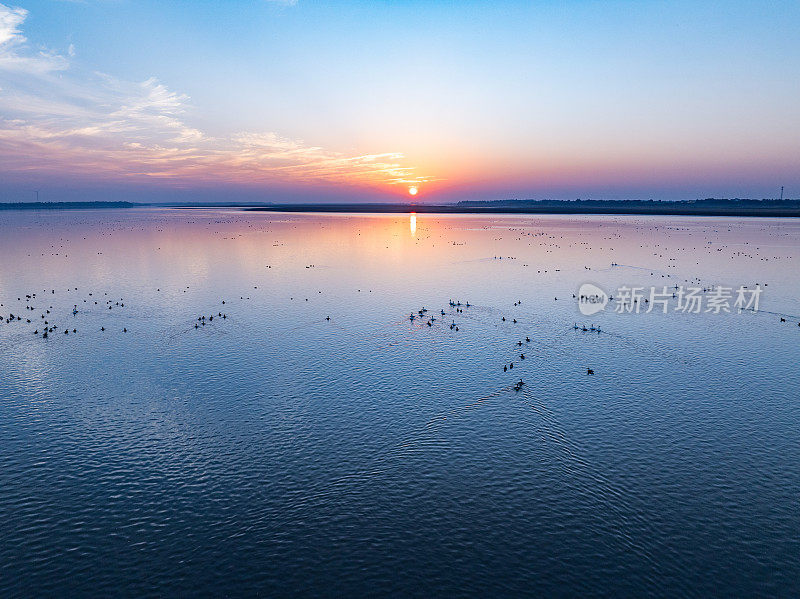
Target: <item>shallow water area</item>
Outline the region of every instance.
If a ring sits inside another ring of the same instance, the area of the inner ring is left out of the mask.
[[[800,470],[800,368],[800,223],[790,219],[668,217],[276,214],[227,210],[138,208],[127,210],[10,212],[0,218],[0,534],[0,594],[349,594],[525,594],[621,596],[796,595],[800,589]],[[618,310],[620,287],[668,292],[667,308]],[[574,295],[587,282],[615,296],[603,311],[585,317]],[[671,294],[689,286],[703,289],[703,311],[681,312]],[[718,285],[732,289],[730,311],[706,311],[708,299]],[[761,289],[757,311],[735,309],[738,288]]]

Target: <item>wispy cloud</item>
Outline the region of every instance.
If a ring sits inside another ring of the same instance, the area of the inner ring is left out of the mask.
[[[70,46],[66,57],[48,50],[32,48],[21,31],[28,11],[0,5],[0,169],[5,174],[63,174],[108,180],[173,182],[178,184],[205,182],[241,184],[314,183],[379,186],[430,181],[405,164],[403,154],[394,152],[350,156],[269,132],[240,132],[224,137],[213,137],[188,124],[189,97],[172,91],[154,77],[140,83],[124,81],[103,73],[75,74],[69,67],[76,50]]]
[[[0,4],[0,70],[7,71],[19,71],[34,75],[47,73],[53,71],[66,69],[68,65],[67,60],[62,56],[45,48],[41,48],[37,51],[31,49],[27,44],[27,40],[21,31],[21,26],[27,17],[29,11],[17,7],[13,8]]]

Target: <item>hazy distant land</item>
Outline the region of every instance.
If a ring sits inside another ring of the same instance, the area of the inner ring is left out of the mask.
[[[147,206],[165,207],[181,209],[224,208],[251,211],[286,212],[348,213],[432,213],[455,214],[588,214],[650,215],[741,216],[768,217],[800,217],[800,200],[794,199],[779,200],[729,199],[710,199],[679,201],[627,200],[515,200],[463,201],[452,204],[370,203],[265,203],[261,204],[247,203],[138,203],[121,201],[91,202],[32,202],[0,203],[0,210],[54,210],[131,208]]]
[[[413,212],[422,213],[468,213],[485,214],[489,213],[524,214],[601,214],[730,216],[800,217],[800,200],[705,199],[693,201],[594,200],[509,200],[487,201],[464,201],[454,204],[434,205],[401,203],[393,204],[372,203],[368,204],[276,204],[243,208],[252,211],[308,212],[401,213]]]
[[[139,206],[139,204],[130,202],[120,201],[97,201],[95,202],[26,202],[0,203],[0,210],[64,210],[87,209],[131,208]]]

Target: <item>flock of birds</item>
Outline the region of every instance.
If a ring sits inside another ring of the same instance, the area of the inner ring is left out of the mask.
[[[62,330],[64,335],[77,334],[78,330],[76,326],[60,326],[53,321],[57,311],[51,303],[44,308],[37,307],[38,301],[45,302],[44,297],[56,295],[56,289],[42,290],[41,295],[33,292],[17,298],[17,302],[20,304],[19,308],[27,313],[34,313],[39,312],[39,319],[33,314],[25,314],[24,319],[25,323],[34,325],[33,335],[39,336],[43,339],[47,339],[53,334]],[[116,308],[125,308],[124,298],[116,300],[107,299],[100,301],[95,299],[94,292],[89,292],[87,298],[81,302],[112,310]],[[23,315],[9,311],[7,315],[0,314],[0,323],[10,324],[23,322]],[[73,317],[81,311],[76,303],[70,311]],[[69,293],[78,291],[78,287],[65,290]],[[128,333],[127,327],[123,327],[121,332]],[[102,326],[98,328],[102,332],[107,330]],[[102,297],[107,297],[109,293],[105,292]],[[0,308],[5,308],[4,304],[0,303]]]
[[[0,315],[0,323],[8,324],[22,322],[34,325],[33,334],[46,340],[55,333],[63,331],[63,335],[78,334],[77,326],[61,326],[54,321],[57,310],[49,302],[43,309],[38,304],[45,302],[44,297],[57,295],[55,288],[26,294],[17,298],[20,305],[16,313],[10,312],[6,315]],[[126,307],[124,298],[98,300],[93,292],[89,292],[81,303],[113,310]],[[199,329],[217,320],[228,320],[228,314],[218,310],[216,314],[201,314],[196,317],[193,328]],[[409,321],[423,320],[428,327],[432,327],[439,319],[423,307],[409,315]],[[460,314],[474,305],[468,301],[450,300],[449,305],[453,313]],[[81,307],[75,302],[69,312],[74,317],[80,314],[88,314],[99,315],[98,311]],[[515,346],[520,349],[532,342],[527,334],[524,339],[515,341]],[[503,373],[514,370],[514,359],[503,365]],[[576,330],[601,332],[599,327],[580,327],[573,325]],[[521,377],[512,387],[518,392],[526,384]],[[459,326],[453,318],[448,326],[451,331],[459,332]],[[31,313],[39,312],[37,320],[33,314],[21,315],[19,309]],[[526,358],[524,351],[520,351],[517,358],[523,362]],[[78,287],[66,289],[66,293],[75,293],[79,291]],[[442,308],[438,313],[442,320],[448,313]],[[128,333],[128,326],[122,326],[121,333]],[[101,332],[106,332],[106,326],[101,326],[97,329]],[[594,374],[593,369],[587,367],[587,374]],[[515,317],[509,320],[514,324],[519,323]],[[522,304],[520,300],[512,304],[516,307]],[[103,292],[102,298],[108,298],[108,292]],[[501,322],[507,322],[506,316],[501,316]],[[331,321],[331,316],[327,315],[324,320]],[[226,300],[220,301],[225,306]]]
[[[6,315],[0,314],[0,323],[10,324],[23,322],[32,325],[34,335],[47,339],[55,333],[78,334],[78,326],[59,326],[55,321],[55,312],[52,304],[48,302],[44,308],[38,306],[45,303],[47,297],[56,295],[55,288],[37,293],[33,292],[17,298],[20,306]],[[91,292],[83,299],[81,303],[109,310],[126,308],[124,298],[108,299],[108,292],[104,292],[102,297]],[[445,319],[448,313],[443,309],[438,311],[438,317],[423,307],[409,314],[409,322],[422,321],[426,327],[433,327],[435,323]],[[514,370],[516,360],[523,361],[527,359],[523,348],[532,342],[527,334],[523,339],[515,340],[514,344],[519,352],[518,356],[503,364],[502,369],[505,374]],[[201,314],[196,317],[193,327],[199,329],[217,320],[228,320],[228,314],[218,310],[216,314]],[[469,301],[449,300],[451,314],[460,314],[474,306]],[[573,323],[572,329],[586,333],[603,333],[600,326]],[[98,311],[94,309],[86,309],[74,303],[70,313],[75,316],[82,312],[97,315]],[[499,321],[517,325],[517,318],[502,316]],[[450,330],[459,332],[459,325],[453,317],[448,325]],[[518,392],[526,384],[521,377],[512,387]],[[80,290],[76,287],[65,290],[69,293],[75,293]],[[586,367],[587,376],[595,373],[593,368]],[[121,333],[128,333],[128,326],[122,326]],[[514,307],[521,306],[522,300],[513,303]],[[106,332],[105,326],[99,326],[99,332]],[[787,322],[786,317],[780,316],[780,322]],[[713,288],[703,287],[704,293]],[[324,320],[331,321],[331,316],[327,315]],[[0,310],[5,306],[0,303]],[[643,302],[649,301],[644,297]],[[222,300],[223,306],[227,302]],[[35,315],[38,311],[38,320]]]
[[[34,325],[32,334],[47,339],[55,333],[63,330],[63,335],[78,334],[77,326],[60,326],[53,321],[59,311],[62,315],[64,310],[58,311],[51,303],[44,308],[37,307],[38,301],[48,295],[52,296],[56,294],[56,289],[45,290],[38,295],[34,292],[18,297],[17,302],[21,304],[16,313],[10,312],[6,315],[0,314],[0,323],[10,324],[23,322]],[[81,302],[111,310],[115,308],[125,308],[125,303],[123,297],[116,300],[107,299],[102,302],[96,300],[93,292],[89,292],[87,298]],[[227,320],[227,314],[220,311],[216,314],[206,315],[202,314],[197,317],[193,328],[198,329],[214,321],[215,317],[219,320]],[[69,313],[74,317],[80,314],[91,314],[98,316],[99,312],[81,307],[74,303]],[[23,316],[19,312],[20,308],[26,312],[40,312],[38,320],[33,314]],[[69,293],[78,292],[79,288],[75,287],[65,290]],[[96,329],[104,333],[107,328],[103,325]],[[127,326],[123,326],[120,332],[125,333],[129,332]],[[102,297],[107,297],[109,293],[105,292]],[[0,303],[0,308],[5,308],[4,304]],[[222,305],[226,304],[226,300],[222,300]]]
[[[47,339],[57,332],[64,335],[78,334],[77,320],[84,323],[91,322],[87,317],[68,322],[69,310],[54,310],[53,305],[47,299],[57,293],[54,288],[17,297],[18,305],[6,308],[0,303],[0,323],[9,324],[23,322],[31,326],[31,334]],[[537,243],[547,253],[569,248],[576,250],[590,251],[598,249],[588,242],[574,239],[570,242],[563,236],[556,236],[541,232],[532,232],[511,228],[517,240],[530,245]],[[89,293],[76,302],[72,300],[72,316],[99,315],[98,308],[111,310],[126,308],[123,298],[108,299],[109,294],[105,291],[102,295]],[[759,253],[760,248],[756,247],[753,252],[732,251],[732,248],[715,239],[713,245],[710,240],[707,246],[670,248],[676,250],[694,249],[711,255],[731,250],[731,257],[767,260],[790,259],[784,256],[765,256]],[[425,323],[421,326],[433,327],[437,322],[446,322],[448,313],[443,309],[434,314],[424,307],[409,314],[409,321]],[[517,354],[502,365],[503,373],[514,372],[516,362],[519,373],[519,362],[526,360],[526,348],[531,342],[530,337],[525,335],[524,339],[515,339],[514,343]],[[472,303],[449,300],[450,312],[454,316],[448,324],[450,331],[459,332],[459,325],[456,321],[457,316],[472,307]],[[200,329],[215,321],[228,320],[228,314],[219,310],[215,313],[197,315],[193,324],[194,329]],[[649,246],[654,256],[671,261],[666,267],[675,268],[674,259],[666,255],[667,248],[658,243]],[[593,323],[588,325],[575,322],[571,325],[573,330],[585,333],[604,333],[603,329]],[[517,256],[493,255],[492,260],[515,263]],[[502,315],[500,321],[516,325],[518,319]],[[611,236],[603,236],[603,240],[617,242],[621,237],[614,232]],[[639,232],[646,234],[650,229],[658,231],[659,227],[638,227]],[[521,377],[513,387],[519,391],[525,383]],[[302,266],[306,269],[315,269],[317,264],[307,262]],[[77,287],[71,287],[65,291],[75,295],[79,291]],[[706,285],[702,287],[703,294],[714,288]],[[120,326],[119,331],[127,334],[128,326]],[[648,298],[631,300],[649,304]],[[787,314],[779,317],[781,323],[787,322]],[[53,249],[63,250],[66,240],[61,240],[62,245]],[[587,375],[595,374],[593,368],[587,367]],[[611,268],[623,266],[613,260]],[[649,247],[643,242],[639,247],[640,251]],[[560,268],[551,268],[552,273],[560,273]],[[106,326],[100,326],[96,330],[106,332]],[[658,276],[658,271],[652,271],[650,276]],[[466,241],[457,244],[454,240],[453,245],[466,245]],[[692,279],[692,283],[699,283],[699,279]],[[664,273],[661,277],[670,277],[670,274]],[[515,308],[523,302],[514,302]],[[585,266],[585,270],[592,270],[591,266]],[[93,308],[82,306],[89,303]],[[324,320],[331,321],[329,314]],[[609,300],[614,301],[614,297],[610,295]],[[59,256],[61,250],[53,254]],[[578,237],[585,233],[580,231]],[[549,270],[539,270],[545,273]],[[272,268],[272,264],[265,267]]]
[[[214,318],[213,314],[209,315],[211,316],[206,317],[205,315],[201,315],[197,318],[197,322],[193,325],[196,330],[202,326],[206,326],[206,322],[213,322]],[[218,312],[217,317],[219,319],[223,319],[223,320],[227,319],[227,313]]]
[[[433,327],[437,320],[436,316],[428,315],[429,310],[423,306],[418,311],[409,313],[409,321],[413,323],[417,320],[422,319],[427,327]],[[451,299],[449,302],[450,307],[457,313],[461,313],[472,306],[468,301],[463,303],[457,300],[455,301]],[[531,342],[530,336],[526,335],[524,340],[519,339],[514,342],[514,346],[519,350],[519,348],[527,347]],[[573,329],[587,331],[601,332],[600,328],[593,325],[589,328],[583,326],[582,329],[575,324]],[[508,373],[514,369],[514,359],[503,365],[503,372]],[[521,377],[513,386],[514,391],[520,391],[525,384],[524,380]],[[459,331],[459,326],[452,318],[449,326],[450,330]],[[527,359],[524,351],[520,351],[518,360],[523,361]],[[587,366],[587,375],[594,375],[594,370]],[[523,302],[519,300],[513,303],[514,308],[520,306]],[[442,317],[447,315],[445,310],[441,309],[438,314]],[[511,318],[510,322],[513,324],[518,324],[517,318]],[[508,322],[505,316],[501,316],[500,322]]]

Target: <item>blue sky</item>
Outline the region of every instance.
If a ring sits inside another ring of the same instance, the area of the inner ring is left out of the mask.
[[[517,197],[637,197],[670,199],[712,196],[771,197],[785,184],[788,195],[800,196],[800,45],[797,41],[799,2],[602,2],[596,1],[488,2],[354,1],[150,2],[146,1],[0,2],[0,201],[25,199],[31,188],[46,190],[50,199],[104,198],[208,200],[395,200],[416,186],[421,201]]]

